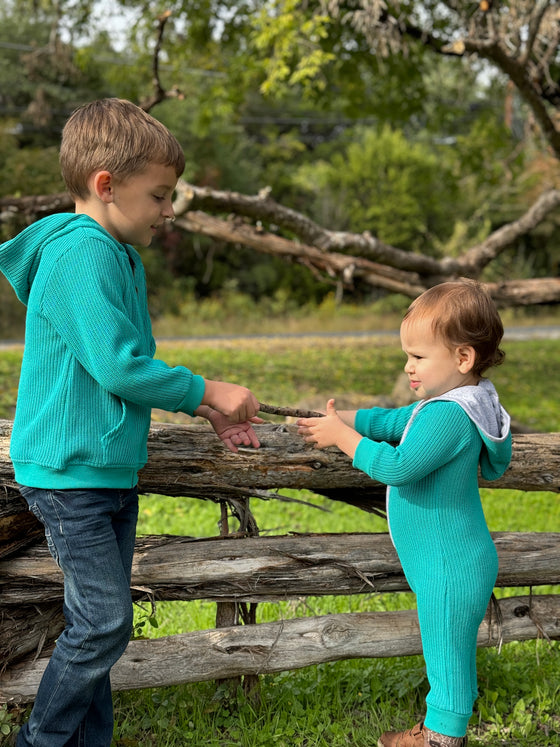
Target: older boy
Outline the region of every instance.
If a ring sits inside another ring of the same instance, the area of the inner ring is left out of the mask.
[[[50,551],[64,572],[66,628],[59,638],[40,685],[31,716],[18,735],[17,747],[109,747],[113,735],[113,713],[109,671],[126,647],[132,628],[130,577],[138,509],[137,474],[147,459],[147,438],[152,407],[205,416],[228,448],[236,452],[238,444],[259,446],[251,422],[257,422],[258,401],[246,387],[201,378],[183,366],[170,367],[156,358],[148,311],[144,268],[132,244],[148,246],[159,225],[173,217],[172,196],[185,162],[179,143],[163,125],[129,101],[106,99],[87,104],[74,112],[64,128],[60,154],[62,174],[75,203],[75,213],[44,217],[0,248],[0,267],[27,308],[26,341],[11,446],[15,474],[31,510],[43,522]]]

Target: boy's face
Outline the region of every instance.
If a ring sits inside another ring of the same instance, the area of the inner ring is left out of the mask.
[[[173,167],[156,164],[150,164],[145,170],[122,181],[116,182],[110,178],[110,184],[106,185],[109,195],[100,222],[107,231],[120,242],[143,246],[149,246],[157,230],[166,220],[174,217],[172,202],[173,195],[177,182],[177,176]]]
[[[439,396],[457,387],[476,384],[478,380],[471,370],[474,360],[474,349],[469,346],[448,347],[440,338],[434,336],[429,319],[421,320],[405,320],[401,326],[401,344],[408,359],[403,370],[408,374],[410,386],[419,398],[426,399]]]

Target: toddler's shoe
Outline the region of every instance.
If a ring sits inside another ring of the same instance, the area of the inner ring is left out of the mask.
[[[424,747],[424,731],[423,722],[420,722],[411,729],[403,732],[386,732],[382,734],[378,741],[378,747]]]
[[[387,732],[383,733],[378,741],[378,747],[467,747],[467,737],[451,737],[434,732],[424,727],[423,722],[420,722],[411,729],[403,732]]]

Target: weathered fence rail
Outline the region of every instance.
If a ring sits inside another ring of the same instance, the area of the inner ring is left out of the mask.
[[[112,670],[111,680],[114,689],[121,690],[172,685],[239,676],[272,673],[350,658],[405,656],[421,653],[421,644],[416,612],[408,610],[394,612],[351,613],[285,620],[278,622],[193,632],[160,639],[132,641],[121,659]],[[502,623],[498,625],[495,618],[488,615],[479,629],[478,644],[481,648],[514,641],[531,640],[540,635],[555,638],[560,636],[560,597],[544,596],[506,598],[498,601]],[[7,700],[31,701],[34,697],[47,661],[43,658],[23,665],[17,665],[3,674],[0,683],[0,699]]]
[[[197,539],[160,535],[139,537],[137,541],[132,576],[133,595],[138,598],[149,594],[157,600],[201,600],[239,602],[270,602],[307,596],[340,595],[402,591],[410,591],[388,534],[347,534]],[[499,556],[498,587],[515,587],[560,584],[560,533],[499,533],[492,534]],[[63,601],[63,577],[44,544],[32,546],[14,557],[0,561],[0,597],[2,608],[31,604]]]
[[[368,511],[373,503],[384,507],[384,489],[364,474],[353,468],[349,459],[337,449],[318,450],[302,445],[302,440],[295,435],[295,425],[271,424],[257,426],[261,446],[259,450],[243,449],[238,455],[225,450],[209,426],[154,424],[149,435],[149,462],[140,474],[140,488],[142,493],[205,498],[214,498],[222,493],[234,495],[252,495],[254,490],[284,488],[307,489],[356,504]],[[514,435],[512,463],[502,478],[492,483],[480,482],[481,486],[496,488],[560,492],[560,433],[532,433]],[[8,454],[12,422],[0,419],[0,484],[8,488],[15,488],[13,470]]]
[[[133,568],[133,597],[160,600],[204,600],[240,604],[334,594],[356,594],[408,590],[397,556],[387,535],[358,533],[337,535],[242,536],[203,539],[165,536],[138,537]],[[148,641],[133,641],[113,671],[113,685],[118,690],[279,671],[347,658],[406,655],[422,651],[415,611],[331,615],[221,628]],[[351,467],[350,461],[336,449],[318,451],[302,444],[291,425],[258,425],[261,450],[243,450],[236,455],[226,451],[209,428],[202,426],[154,425],[149,434],[149,463],[141,473],[140,492],[242,503],[245,498],[281,488],[304,488],[370,511],[383,511],[385,489]],[[0,540],[0,694],[0,701],[33,699],[52,643],[62,628],[62,575],[48,554],[40,527],[18,494],[8,453],[12,422],[0,421]],[[520,587],[560,584],[560,533],[501,533],[493,535],[501,562],[497,586]],[[560,638],[560,595],[504,598],[491,607],[479,633],[479,646],[538,637]],[[560,438],[558,434],[515,434],[512,464],[504,476],[490,487],[560,492]]]

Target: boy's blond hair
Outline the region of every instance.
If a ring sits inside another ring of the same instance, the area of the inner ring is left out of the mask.
[[[174,167],[177,178],[183,173],[185,162],[183,151],[177,140],[163,124],[131,102],[115,98],[107,98],[88,103],[75,110],[68,120],[63,130],[60,152],[61,171],[69,193],[73,198],[86,199],[88,195],[88,180],[91,174],[100,170],[108,170],[118,182],[141,172],[150,164],[155,164]]]
[[[469,279],[462,279],[457,281],[444,282],[429,289],[413,301],[403,319],[409,322],[430,318],[433,334],[451,348],[463,345],[472,346],[476,357],[472,372],[479,377],[489,368],[501,364],[506,354],[499,347],[504,332],[503,325],[494,301],[479,282]]]

